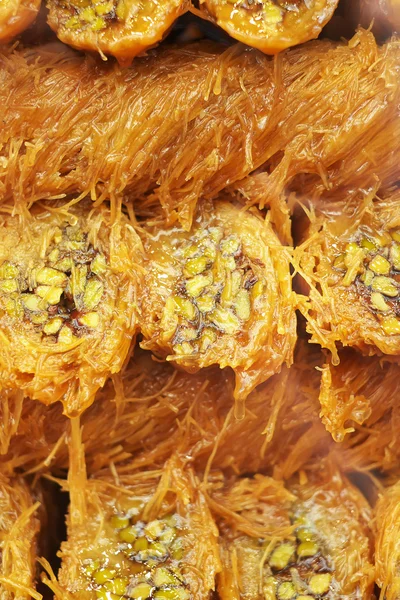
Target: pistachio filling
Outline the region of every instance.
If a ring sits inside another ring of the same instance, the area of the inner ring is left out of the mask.
[[[226,0],[226,10],[223,6],[224,2],[221,3],[220,9],[223,13],[234,10],[247,17],[250,13],[256,21],[262,21],[270,25],[275,25],[283,22],[285,5],[290,3],[280,2],[282,1],[275,2],[271,0]]]
[[[94,32],[99,32],[106,29],[108,23],[116,22],[120,19],[123,19],[124,7],[124,1],[117,2],[114,0],[73,0],[70,2],[61,4],[70,16],[64,21],[64,27],[72,32],[83,30],[90,30]]]
[[[174,249],[178,263],[182,265],[181,274],[173,294],[166,301],[160,322],[161,342],[171,344],[175,355],[187,355],[204,353],[223,335],[235,336],[241,333],[257,308],[264,291],[264,285],[255,274],[249,258],[244,254],[240,238],[236,234],[226,235],[221,227],[210,227],[197,231],[190,239],[183,242]]]
[[[306,520],[301,516],[296,518],[294,522],[297,526],[295,530],[296,541],[283,541],[275,547],[269,556],[266,566],[268,573],[264,580],[264,594],[265,600],[314,600],[315,598],[328,597],[332,582],[332,574],[315,531],[307,525]]]
[[[89,330],[96,329],[99,325],[100,318],[97,310],[104,295],[104,285],[102,278],[107,268],[105,256],[94,249],[88,242],[87,237],[78,226],[67,226],[63,229],[57,228],[53,231],[43,259],[35,266],[24,269],[11,261],[5,261],[0,266],[0,305],[9,316],[27,323],[31,323],[44,338],[50,338],[62,343],[69,343]]]
[[[144,33],[149,29],[149,24],[156,20],[164,20],[166,10],[162,3],[150,1],[133,3],[128,0],[59,0],[56,3],[57,16],[62,16],[62,24],[64,28],[72,33],[88,30],[95,33],[104,31],[111,25],[122,24],[129,19],[135,31]]]
[[[378,321],[384,333],[388,335],[395,335],[400,334],[400,231],[394,230],[390,232],[371,234],[366,234],[347,244],[343,253],[334,257],[333,268],[343,273],[342,283],[346,286],[354,285],[359,294],[364,300]]]
[[[110,520],[109,524],[115,544],[115,550],[110,557],[95,560],[89,559],[82,562],[82,570],[88,581],[88,589],[95,591],[98,600],[119,600],[123,598],[131,598],[137,600],[189,600],[191,596],[181,568],[184,555],[184,548],[182,540],[182,534],[177,514],[148,522],[140,520],[138,514],[131,515],[114,515]]]

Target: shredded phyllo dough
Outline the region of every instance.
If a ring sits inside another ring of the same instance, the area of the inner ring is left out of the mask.
[[[139,255],[140,242],[126,217],[120,215],[113,223],[109,210],[104,206],[93,213],[83,202],[77,206],[45,205],[37,204],[31,214],[18,217],[8,216],[4,206],[0,226],[0,319],[1,325],[0,366],[3,387],[18,387],[26,394],[47,404],[61,399],[68,414],[78,413],[92,402],[96,391],[111,373],[118,371],[122,367],[136,329],[136,294],[137,266],[134,259]]]
[[[49,24],[62,41],[76,48],[97,51],[102,53],[114,55],[124,66],[129,65],[133,57],[160,41],[177,18],[187,10],[189,4],[188,0],[120,0],[48,0],[47,4],[49,9]]]
[[[395,600],[399,597],[400,589],[400,579],[398,571],[398,564],[400,552],[399,539],[400,515],[400,483],[397,483],[386,490],[379,499],[375,508],[375,528],[376,536],[375,551],[376,573],[376,580],[381,589],[382,598],[389,600]]]
[[[220,527],[223,568],[219,577],[218,592],[222,599],[310,600],[314,598],[365,598],[372,591],[374,571],[371,561],[372,551],[367,523],[371,517],[369,508],[363,496],[330,463],[325,463],[322,471],[302,472],[285,486],[279,481],[257,474],[252,479],[225,480],[217,477],[213,485],[215,489],[209,499],[210,505]]]
[[[301,43],[317,37],[326,23],[331,19],[339,0],[316,0],[312,2],[305,0],[288,1],[284,0],[200,0],[200,4],[204,5],[217,24],[225,30],[233,37],[244,43],[257,48],[269,54],[273,54],[293,45]]]
[[[393,475],[398,471],[399,451],[397,441],[397,433],[400,414],[398,408],[398,394],[400,367],[397,362],[389,357],[363,357],[357,352],[349,349],[340,352],[340,365],[334,366],[331,360],[327,360],[323,368],[320,393],[321,417],[325,426],[336,442],[342,442],[334,447],[341,465],[350,470],[366,470],[371,471],[378,468]]]
[[[276,466],[285,477],[289,477],[315,454],[328,452],[331,441],[320,420],[318,398],[319,374],[315,367],[320,365],[320,357],[316,352],[310,353],[304,343],[297,348],[295,364],[290,370],[286,368],[252,392],[246,401],[243,421],[236,418],[237,408],[233,396],[234,381],[231,373],[214,368],[200,371],[197,375],[176,371],[171,364],[153,362],[150,354],[136,349],[133,358],[121,373],[112,378],[81,417],[83,442],[85,446],[88,473],[95,473],[111,464],[122,465],[128,458],[132,468],[145,469],[162,466],[175,450],[192,459],[199,469],[218,467],[234,473],[244,473],[261,469],[267,464]],[[21,393],[0,394],[0,414],[3,420],[1,455],[0,460],[7,472],[22,468],[33,473],[46,471],[61,474],[68,468],[68,441],[70,433],[70,421],[62,415],[62,406],[57,403],[49,407],[23,397]],[[281,436],[285,436],[286,443],[282,447]]]
[[[295,296],[291,289],[290,250],[282,246],[269,223],[259,212],[245,211],[229,202],[217,202],[213,205],[205,205],[199,213],[190,234],[177,227],[167,229],[160,223],[142,235],[149,237],[144,241],[146,278],[142,298],[142,315],[140,326],[145,339],[141,346],[164,356],[191,371],[214,364],[234,369],[237,379],[235,394],[237,398],[245,398],[256,385],[280,370],[282,363],[291,364],[296,335]]]
[[[0,551],[1,555],[0,578],[0,597],[4,600],[28,600],[32,598],[36,600],[41,600],[41,596],[36,590],[36,574],[37,540],[40,524],[37,514],[39,503],[34,501],[33,496],[26,483],[20,478],[8,478],[0,474]]]
[[[398,355],[400,351],[400,312],[398,304],[400,285],[400,246],[399,195],[396,191],[391,197],[384,201],[367,197],[347,212],[343,209],[339,214],[322,217],[314,231],[308,233],[303,244],[296,249],[296,260],[305,282],[310,286],[310,303],[305,303],[303,311],[309,321],[307,327],[313,340],[333,352],[334,362],[338,361],[336,343],[355,347],[366,353]]]
[[[101,64],[68,51],[45,46],[22,50],[3,50],[0,56],[0,117],[3,124],[0,134],[0,202],[12,198],[17,206],[68,192],[88,193],[99,201],[131,193],[134,199],[143,198],[140,206],[160,201],[170,218],[178,217],[186,229],[190,227],[199,197],[213,198],[228,185],[242,187],[242,179],[262,167],[265,179],[261,195],[244,194],[248,202],[274,206],[288,237],[287,209],[282,194],[291,180],[301,173],[301,187],[309,184],[317,195],[326,190],[368,188],[379,178],[386,187],[398,180],[397,132],[399,125],[400,69],[400,46],[396,39],[378,48],[372,33],[361,31],[347,44],[319,40],[289,51],[272,60],[239,45],[224,49],[209,42],[177,48],[161,48],[136,61],[133,69],[120,69],[111,63]]]
[[[217,541],[217,530],[193,472],[189,469],[184,470],[178,457],[172,457],[161,470],[139,472],[127,466],[115,480],[116,473],[108,470],[92,479],[86,480],[80,468],[79,443],[71,448],[78,453],[72,460],[69,482],[71,502],[68,524],[68,541],[61,545],[62,566],[59,576],[59,584],[53,586],[57,598],[69,592],[76,594],[86,593],[87,597],[107,600],[127,597],[139,600],[155,599],[164,600],[207,600],[215,585],[215,574],[221,569]]]
[[[40,10],[40,0],[0,0],[0,600],[171,600],[372,600],[400,600],[400,161],[400,0],[44,0],[36,27],[24,32]]]

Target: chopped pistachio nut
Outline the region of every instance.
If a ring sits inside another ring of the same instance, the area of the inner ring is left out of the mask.
[[[126,528],[129,524],[130,522],[129,518],[124,516],[115,515],[111,518],[110,522],[112,527],[116,529],[122,529]]]
[[[86,288],[84,292],[84,296],[83,300],[85,308],[92,310],[97,307],[99,303],[104,292],[104,285],[99,281],[95,279],[92,279],[87,282]]]
[[[390,262],[383,256],[378,254],[369,262],[369,269],[378,275],[385,275],[389,274],[391,267]]]
[[[19,268],[6,261],[0,267],[0,279],[3,280],[9,280],[17,278],[19,274]]]
[[[279,600],[291,600],[295,595],[296,597],[296,591],[295,587],[292,582],[285,582],[280,585],[279,586],[277,592]]]
[[[377,250],[377,247],[375,242],[367,238],[363,238],[360,244],[361,246],[369,251],[373,251]]]
[[[387,296],[392,297],[396,297],[398,293],[398,289],[394,280],[388,277],[382,276],[378,276],[373,279],[371,286],[374,291],[379,292]]]
[[[33,294],[26,294],[22,296],[22,301],[26,308],[31,311],[39,311],[42,304],[42,301],[40,297]]]
[[[192,277],[204,272],[208,266],[209,260],[207,257],[202,256],[190,259],[186,262],[184,269],[184,275],[188,277]]]
[[[133,550],[136,552],[140,552],[148,549],[149,545],[149,543],[146,537],[142,536],[135,540],[133,546]]]
[[[158,567],[155,571],[153,578],[154,585],[158,587],[169,585],[176,585],[181,583],[175,574],[168,569],[164,567]]]
[[[139,519],[137,514],[131,516],[118,514],[110,517],[110,525],[115,534],[117,553],[112,553],[109,557],[116,557],[115,566],[109,563],[109,559],[103,557],[107,564],[100,564],[99,560],[85,562],[80,569],[91,582],[91,589],[95,589],[98,597],[102,600],[114,600],[121,597],[141,599],[145,600],[166,597],[179,600],[189,600],[190,595],[179,567],[179,562],[183,557],[183,552],[177,557],[174,550],[183,548],[182,544],[177,544],[177,521],[174,514],[145,523]]]
[[[382,320],[381,325],[384,331],[387,335],[399,335],[400,333],[400,320],[395,317],[389,317]]]
[[[294,557],[295,553],[295,546],[289,542],[285,542],[275,548],[269,560],[269,564],[272,568],[281,570],[287,567]]]
[[[275,578],[270,576],[265,579],[263,587],[263,591],[264,599],[267,600],[276,600],[276,590],[278,582]]]
[[[10,279],[6,280],[0,281],[0,290],[3,292],[10,293],[17,292],[18,290],[18,285],[17,281],[12,279]]]
[[[174,309],[177,314],[181,316],[190,321],[194,319],[196,315],[196,310],[194,305],[187,299],[176,296],[172,298],[174,305]]]
[[[90,312],[85,314],[81,317],[79,319],[80,324],[81,324],[89,328],[97,328],[99,324],[100,318],[99,319],[99,314],[95,312]]]
[[[367,269],[360,277],[360,279],[364,284],[366,286],[370,286],[372,283],[374,278],[374,274],[371,270]]]
[[[297,549],[297,553],[299,558],[303,558],[313,556],[318,553],[318,546],[316,542],[312,541],[305,541],[300,544]]]
[[[5,301],[5,309],[8,315],[11,317],[18,319],[22,318],[24,313],[22,305],[19,298],[7,298]]]
[[[36,275],[36,279],[37,283],[49,286],[61,286],[66,285],[67,281],[67,276],[63,273],[53,268],[47,267],[43,267],[37,271]]]
[[[118,535],[120,540],[127,543],[132,543],[136,540],[137,536],[137,529],[133,526],[128,526],[126,527],[120,531]]]
[[[108,581],[113,579],[116,573],[115,569],[104,568],[100,568],[94,572],[92,576],[95,582],[96,583],[100,585]]]
[[[50,320],[44,325],[43,330],[45,334],[49,335],[53,335],[57,333],[61,329],[63,322],[62,318],[57,317]]]
[[[24,318],[37,327],[44,336],[56,336],[59,343],[72,343],[75,334],[78,338],[85,331],[79,326],[94,329],[99,326],[100,314],[94,311],[100,303],[104,293],[104,285],[98,277],[103,276],[107,269],[106,257],[88,244],[86,235],[76,226],[68,226],[62,230],[57,228],[51,236],[51,241],[41,265],[30,269],[26,277],[22,276],[19,268],[6,260],[0,267],[0,296],[6,296],[3,300],[8,316],[20,319]]]
[[[199,296],[206,287],[212,283],[212,274],[203,275],[199,274],[190,279],[186,283],[186,290],[189,296],[195,298]]]
[[[328,573],[323,574],[318,574],[311,577],[309,583],[309,587],[311,592],[316,595],[322,595],[328,592],[331,582],[332,576]]]
[[[62,344],[71,344],[74,338],[72,331],[68,326],[64,326],[60,331],[59,335],[58,336],[58,342]]]
[[[152,587],[150,584],[146,583],[138,583],[134,588],[130,590],[129,595],[129,597],[134,599],[137,600],[148,600],[146,599],[150,597],[152,591]]]
[[[390,308],[390,307],[385,300],[383,295],[381,293],[377,292],[372,292],[371,295],[371,303],[375,309],[383,312],[387,312]]]
[[[125,595],[126,591],[129,584],[129,577],[115,577],[111,581],[107,581],[102,588],[120,596]]]
[[[315,537],[314,533],[308,528],[306,527],[301,527],[296,530],[296,535],[300,542],[306,542],[313,541]]]
[[[198,308],[202,313],[206,313],[211,312],[215,305],[214,298],[210,295],[204,295],[198,298],[196,303]]]
[[[91,272],[99,276],[104,274],[107,270],[107,265],[105,257],[101,254],[97,254],[91,264]]]
[[[39,285],[36,289],[36,294],[42,298],[46,302],[51,305],[56,305],[59,303],[64,290],[62,287],[58,287],[42,285]]]
[[[251,302],[249,293],[246,290],[242,289],[237,294],[236,298],[235,311],[238,316],[242,321],[246,321],[250,318],[251,314]]]
[[[239,319],[231,310],[220,307],[217,307],[210,315],[210,321],[223,333],[230,335],[234,334],[240,330],[241,324]]]
[[[36,325],[42,325],[47,322],[48,318],[48,316],[46,312],[38,312],[40,313],[36,313],[31,316],[31,322]]]
[[[390,259],[392,263],[394,268],[398,271],[400,271],[400,246],[399,244],[395,244],[391,247],[390,252]]]

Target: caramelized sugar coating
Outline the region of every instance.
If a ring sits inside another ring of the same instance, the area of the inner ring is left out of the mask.
[[[322,421],[336,442],[343,442],[336,446],[342,468],[366,470],[379,469],[397,476],[399,472],[398,430],[400,415],[398,405],[398,395],[400,372],[400,366],[390,357],[365,357],[356,351],[348,349],[340,352],[340,364],[334,367],[331,360],[327,360],[323,368],[320,393],[321,415]]]
[[[146,271],[142,299],[140,328],[144,338],[142,346],[192,372],[213,364],[233,368],[236,378],[235,397],[244,399],[256,385],[280,370],[283,363],[290,364],[296,338],[295,297],[291,289],[290,254],[280,243],[271,226],[259,212],[244,211],[231,203],[219,201],[214,204],[202,206],[190,233],[158,223],[146,231],[147,237],[144,242],[146,259],[144,267]]]
[[[0,44],[7,42],[29,27],[37,17],[41,4],[41,0],[3,0],[0,5]]]
[[[385,354],[397,356],[400,352],[400,311],[399,304],[400,294],[400,223],[399,216],[400,196],[397,191],[385,201],[366,199],[357,199],[356,205],[347,210],[345,205],[334,214],[324,216],[312,225],[303,244],[297,250],[297,259],[303,276],[310,289],[309,293],[310,303],[304,310],[308,321],[307,327],[313,341],[330,350],[337,363],[337,343],[358,348],[366,354]]]
[[[70,483],[71,503],[68,521],[68,538],[61,548],[62,565],[59,575],[59,584],[54,589],[57,598],[68,592],[77,597],[108,599],[116,600],[125,596],[138,599],[181,600],[207,600],[215,586],[215,575],[220,569],[217,539],[218,533],[193,471],[183,469],[178,459],[172,457],[162,470],[143,472],[131,471],[115,479],[115,473],[108,471],[84,482],[73,471],[69,478]]]
[[[135,56],[158,43],[164,36],[177,18],[187,10],[189,0],[149,0],[145,2],[138,0],[71,0],[48,0],[49,15],[48,20],[50,26],[57,34],[60,40],[78,49],[90,50],[115,56],[121,64],[128,65]]]
[[[381,589],[381,596],[389,600],[395,600],[399,597],[400,591],[400,579],[398,571],[398,564],[400,552],[399,542],[400,520],[400,483],[398,482],[383,493],[378,502],[375,508],[375,520],[376,539],[375,550],[376,580]]]
[[[20,388],[24,394],[48,404],[62,399],[67,415],[77,414],[92,402],[97,389],[103,385],[109,375],[121,369],[130,347],[131,339],[135,332],[136,283],[135,256],[139,242],[127,218],[121,215],[113,223],[110,211],[104,205],[95,211],[85,203],[69,206],[37,204],[31,212],[20,217],[11,216],[3,206],[0,228],[0,314],[2,342],[0,348],[0,360],[2,387]]]
[[[222,600],[292,600],[301,600],[345,598],[369,598],[372,591],[374,573],[368,524],[371,517],[370,510],[362,494],[347,481],[330,463],[315,468],[315,472],[302,472],[285,485],[281,481],[258,475],[248,478],[214,483],[216,491],[211,494],[210,504],[220,529],[223,569],[219,578],[218,591]]]
[[[35,591],[37,548],[37,540],[40,524],[37,514],[39,502],[35,503],[32,492],[21,478],[8,479],[1,473],[0,478],[0,509],[1,513],[0,530],[0,548],[1,554],[0,577],[0,595],[3,600],[27,600],[31,598],[39,599],[39,594]]]
[[[275,2],[271,0],[248,0],[244,2],[240,0],[203,0],[208,13],[213,17],[218,25],[239,41],[259,49],[268,54],[274,54],[291,46],[302,43],[317,37],[326,23],[331,19],[339,0],[317,0],[311,3],[306,0],[297,0],[293,1],[279,0]]]
[[[233,185],[260,167],[266,168],[262,194],[252,201],[264,206],[276,203],[291,180],[301,173],[324,190],[356,185],[344,166],[357,155],[362,167],[357,187],[371,186],[364,173],[369,171],[374,184],[393,149],[392,171],[387,173],[385,186],[392,184],[397,137],[388,134],[375,153],[374,139],[399,118],[400,79],[398,73],[400,62],[400,46],[396,39],[379,48],[372,34],[361,30],[349,44],[317,41],[283,53],[276,62],[242,46],[224,48],[207,42],[176,48],[161,48],[136,61],[133,69],[121,69],[109,63],[103,64],[73,53],[64,47],[45,46],[22,50],[3,50],[0,56],[0,117],[5,124],[0,133],[0,202],[10,199],[19,206],[63,193],[86,192],[99,201],[129,192],[141,204],[160,202],[171,220],[178,216],[185,229],[190,228],[198,198],[213,198],[228,185]]]

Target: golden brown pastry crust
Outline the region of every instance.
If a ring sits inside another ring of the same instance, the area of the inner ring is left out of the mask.
[[[381,589],[382,596],[389,600],[394,600],[399,597],[400,589],[400,582],[398,573],[399,547],[399,525],[400,521],[399,506],[400,483],[398,483],[387,489],[381,496],[375,508],[375,524],[376,538],[375,551],[376,573],[376,580]]]
[[[0,509],[1,513],[0,534],[1,563],[0,568],[0,597],[5,600],[27,600],[31,598],[39,599],[39,595],[35,590],[37,561],[37,540],[40,524],[37,514],[39,502],[35,503],[32,492],[22,478],[17,477],[9,479],[0,474]]]

